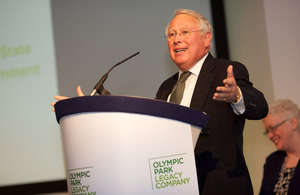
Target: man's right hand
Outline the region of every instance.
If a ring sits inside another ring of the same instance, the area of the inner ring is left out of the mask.
[[[58,101],[67,99],[70,97],[62,96],[56,95],[58,96],[54,96],[54,99],[58,100]],[[83,92],[82,91],[80,86],[77,86],[77,92],[78,96],[84,96]],[[52,108],[53,106],[52,111],[55,112],[55,108],[54,107],[57,101],[56,102],[52,102],[51,104]]]

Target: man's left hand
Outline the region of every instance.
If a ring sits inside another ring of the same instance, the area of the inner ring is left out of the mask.
[[[216,92],[214,94],[213,99],[217,101],[232,102],[234,102],[235,103],[239,94],[239,89],[236,83],[236,81],[233,72],[233,66],[231,65],[229,65],[227,69],[227,78],[223,80],[223,82],[224,86],[219,86],[216,88]]]

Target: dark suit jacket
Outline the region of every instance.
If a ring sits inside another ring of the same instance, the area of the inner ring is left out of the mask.
[[[202,129],[205,135],[199,137],[195,150],[195,155],[200,195],[215,195],[226,194],[234,195],[253,194],[252,184],[250,178],[243,154],[243,137],[242,135],[245,122],[245,119],[261,119],[266,116],[268,109],[267,103],[262,93],[253,87],[249,79],[248,71],[245,66],[239,63],[222,59],[214,59],[210,53],[203,64],[198,78],[192,98],[190,107],[198,109],[206,113],[211,116],[208,126]],[[242,92],[246,107],[246,111],[241,115],[236,115],[231,107],[229,103],[214,101],[212,98],[217,86],[223,86],[222,82],[227,76],[227,69],[229,65],[233,65],[234,74],[236,81]],[[167,100],[170,93],[178,78],[178,73],[164,81],[160,87],[156,95],[157,99]]]
[[[272,195],[273,193],[274,187],[277,182],[282,165],[286,156],[286,153],[282,151],[276,151],[267,157],[266,162],[264,166],[264,174],[260,191],[260,195]],[[288,195],[300,195],[300,161],[299,161],[296,167],[296,169],[293,177],[291,181],[289,186]]]

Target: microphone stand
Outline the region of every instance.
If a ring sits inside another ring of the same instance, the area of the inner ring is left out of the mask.
[[[116,64],[111,68],[109,70],[106,74],[104,74],[97,84],[95,86],[93,90],[90,94],[90,96],[92,96],[96,94],[97,92],[101,95],[111,95],[111,93],[104,88],[103,84],[106,80],[109,74],[112,70],[113,69],[117,66],[123,63],[133,57],[139,54],[141,52],[136,52],[136,53],[119,62]]]

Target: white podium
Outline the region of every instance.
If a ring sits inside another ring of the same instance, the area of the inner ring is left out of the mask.
[[[68,189],[69,194],[76,195],[82,194],[109,195],[190,195],[199,194],[195,165],[194,152],[191,128],[199,132],[201,127],[205,127],[209,119],[208,116],[197,110],[157,100],[124,96],[83,96],[60,101],[55,106],[57,121],[60,123],[63,143]]]

